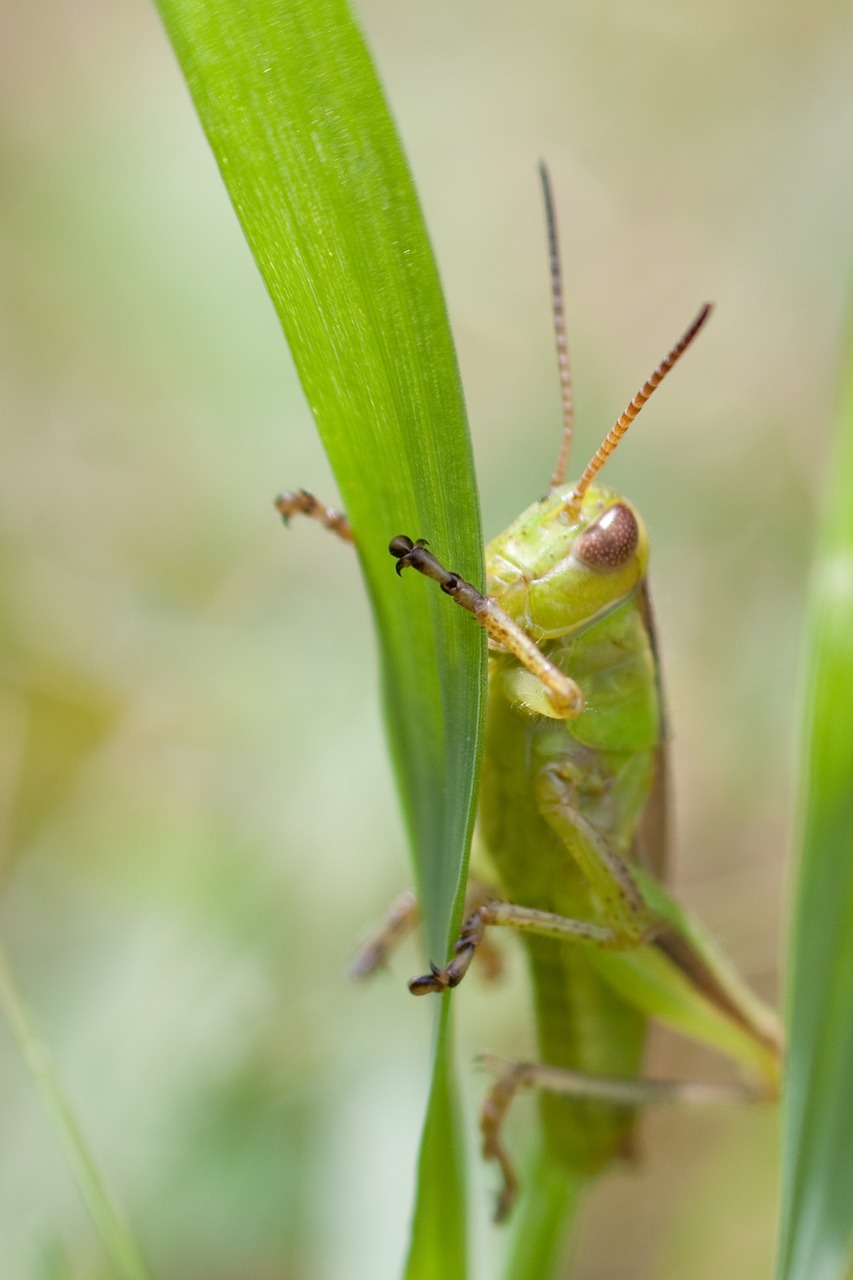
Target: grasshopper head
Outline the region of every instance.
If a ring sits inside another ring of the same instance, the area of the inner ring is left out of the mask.
[[[572,487],[564,484],[573,434],[574,411],[564,322],[562,279],[549,177],[543,166],[541,173],[545,198],[551,265],[553,315],[563,403],[563,437],[548,495],[528,509],[486,548],[487,589],[504,609],[536,642],[579,632],[629,598],[644,580],[648,561],[648,536],[635,508],[618,494],[597,484],[597,476],[647,401],[691,344],[711,313],[710,303],[703,306],[693,322],[622,412]]]
[[[562,277],[551,187],[547,169],[541,166],[549,244],[552,290],[552,308],[563,406],[563,436],[548,495],[525,511],[505,532],[491,542],[486,549],[487,590],[536,643],[581,631],[628,599],[644,581],[648,560],[648,537],[637,512],[624,498],[596,483],[598,474],[652,394],[695,339],[710,314],[711,306],[705,303],[689,328],[634,396],[597,449],[574,486],[564,484],[573,436],[574,410],[564,318]],[[542,714],[553,714],[545,706]]]
[[[578,510],[572,508],[573,487],[565,485],[529,508],[486,548],[487,588],[505,610],[537,641],[552,639],[580,630],[627,599],[644,579],[648,560],[648,540],[645,527],[633,506],[612,490],[591,485],[584,494]]]

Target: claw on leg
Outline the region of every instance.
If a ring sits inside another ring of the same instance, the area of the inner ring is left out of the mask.
[[[429,973],[411,979],[408,984],[409,990],[413,995],[421,995],[431,993],[441,993],[458,985],[467,972],[478,946],[482,942],[488,917],[489,903],[478,908],[468,916],[453,949],[453,957],[445,968],[440,968],[431,963]]]
[[[334,509],[325,506],[307,490],[302,489],[295,492],[285,491],[275,499],[275,505],[286,526],[294,515],[303,515],[315,520],[343,540],[350,543],[354,541],[352,529],[345,514]]]

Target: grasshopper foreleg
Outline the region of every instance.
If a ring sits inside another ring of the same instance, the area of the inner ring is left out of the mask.
[[[517,1092],[523,1088],[534,1088],[567,1097],[597,1100],[603,1103],[630,1108],[654,1104],[683,1102],[691,1104],[737,1103],[766,1100],[766,1095],[748,1086],[673,1080],[627,1080],[598,1077],[542,1064],[508,1061],[492,1054],[483,1054],[479,1064],[497,1077],[482,1102],[480,1122],[484,1159],[493,1160],[500,1165],[503,1183],[496,1201],[494,1217],[496,1223],[505,1220],[517,1196],[518,1180],[513,1162],[501,1139],[501,1131],[508,1110]]]
[[[275,506],[287,526],[294,515],[303,515],[315,520],[343,540],[350,543],[354,541],[353,533],[348,519],[344,513],[325,506],[308,491],[303,489],[294,492],[285,491],[275,499]]]
[[[447,569],[428,549],[423,538],[414,542],[403,534],[391,540],[389,551],[397,560],[397,573],[410,566],[434,581],[459,605],[473,614],[495,644],[512,653],[522,665],[542,682],[558,718],[569,719],[579,714],[584,708],[583,696],[577,683],[552,664],[526,633],[491,597],[485,596],[458,574]]]

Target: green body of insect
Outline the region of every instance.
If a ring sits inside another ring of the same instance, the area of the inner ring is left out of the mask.
[[[734,1055],[763,1079],[769,1091],[775,1086],[778,1044],[773,1016],[759,1006],[656,884],[665,867],[665,725],[646,577],[648,542],[640,517],[626,501],[604,488],[588,488],[576,518],[566,515],[573,490],[566,487],[535,504],[487,547],[488,592],[557,667],[580,686],[585,710],[569,719],[555,716],[542,683],[509,653],[492,653],[479,817],[481,836],[508,902],[600,927],[610,935],[562,943],[530,931],[527,937],[542,1063],[602,1080],[638,1080],[649,1014],[656,1015]],[[634,1111],[602,1100],[560,1096],[546,1090],[541,1097],[546,1139],[553,1152],[573,1169],[592,1174],[629,1147]]]
[[[580,685],[587,709],[570,721],[549,717],[543,686],[511,657],[493,655],[480,804],[481,834],[508,901],[580,921],[607,923],[607,912],[581,868],[582,835],[571,819],[578,814],[620,857],[631,856],[652,785],[662,724],[651,639],[643,615],[647,539],[639,536],[618,569],[606,574],[588,568],[570,551],[575,539],[560,521],[561,505],[549,499],[526,512],[487,549],[488,590],[557,666]],[[531,935],[527,940],[542,1062],[598,1077],[630,1079],[640,1075],[646,1017],[599,976],[585,948]],[[545,1134],[562,1159],[584,1172],[595,1172],[625,1144],[633,1116],[625,1108],[542,1093]],[[641,528],[628,507],[602,491],[591,492],[585,505],[588,511],[612,511],[639,534]]]

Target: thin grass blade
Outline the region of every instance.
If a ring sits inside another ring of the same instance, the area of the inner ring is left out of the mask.
[[[23,996],[16,981],[4,947],[0,943],[0,1009],[7,1021],[22,1056],[52,1120],[58,1138],[64,1148],[76,1181],[117,1280],[152,1280],[129,1227],[109,1192],[56,1075],[45,1046],[37,1032]]]
[[[787,1001],[790,1034],[784,1107],[783,1198],[777,1280],[838,1280],[849,1268],[853,1199],[853,345],[839,418],[827,514],[816,561],[811,608],[811,650],[804,737],[804,784],[801,814],[802,848],[795,903]]]

